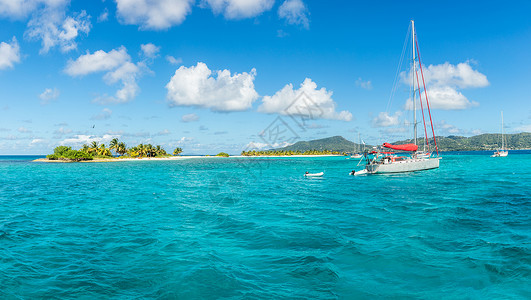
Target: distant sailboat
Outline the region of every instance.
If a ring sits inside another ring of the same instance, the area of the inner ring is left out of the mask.
[[[506,142],[504,133],[503,114],[503,110],[501,113],[501,140],[502,144],[501,149],[496,151],[491,157],[504,157],[508,156],[508,151],[504,148],[506,148]]]
[[[361,158],[364,156],[360,153],[362,152],[361,149],[361,142],[360,133],[358,133],[359,140],[357,153],[353,153],[355,154],[351,155],[351,158]]]
[[[370,174],[387,173],[400,173],[438,168],[440,159],[438,156],[438,149],[434,131],[428,99],[428,95],[425,84],[418,43],[413,20],[411,21],[412,41],[412,56],[411,79],[411,86],[414,118],[413,143],[402,145],[392,145],[388,143],[384,143],[378,150],[370,153],[365,152],[366,160],[365,171]],[[416,118],[417,100],[416,96],[417,90],[422,113],[425,135],[425,151],[418,151],[417,138],[417,122]],[[430,146],[424,113],[423,101],[424,101],[428,112],[433,136],[433,140],[436,154],[430,151]],[[406,155],[398,155],[392,150],[404,151],[401,153],[409,153]]]

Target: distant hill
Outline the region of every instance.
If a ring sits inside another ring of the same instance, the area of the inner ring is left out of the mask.
[[[293,151],[301,151],[301,152],[309,150],[326,150],[352,153],[357,151],[360,149],[360,145],[350,141],[346,139],[341,136],[335,136],[326,138],[308,141],[300,141],[292,145],[285,147],[276,149],[274,150]],[[363,145],[361,145],[361,149],[363,149]],[[370,145],[365,147],[371,147]]]
[[[477,136],[467,137],[459,136],[437,137],[436,138],[438,145],[440,151],[461,151],[484,150],[495,150],[501,148],[501,143],[500,134],[482,134]],[[531,133],[523,132],[525,133],[511,134],[506,134],[507,146],[508,149],[531,149]],[[409,140],[397,141],[396,144],[409,143],[413,140]],[[421,146],[424,142],[424,138],[420,138],[417,143]],[[431,145],[433,145],[433,141],[431,140]]]
[[[484,150],[494,150],[501,147],[500,134],[482,134],[471,137],[455,136],[441,137],[436,137],[438,145],[440,151],[461,151]],[[334,136],[332,137],[308,141],[300,141],[292,145],[285,147],[274,150],[295,151],[320,150],[326,150],[352,153],[358,151],[360,145],[350,141],[340,136]],[[506,134],[507,144],[507,149],[531,149],[531,133],[524,132],[516,134]],[[393,144],[403,144],[412,142],[411,138],[410,140],[395,141]],[[421,146],[424,142],[424,138],[419,138],[417,143]],[[373,147],[366,144],[367,149]],[[360,146],[363,150],[363,145]]]

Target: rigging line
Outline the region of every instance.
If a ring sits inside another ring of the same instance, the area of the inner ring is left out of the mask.
[[[386,112],[389,112],[389,109],[395,93],[398,86],[398,79],[405,55],[406,48],[409,40],[409,34],[411,30],[411,24],[410,24],[405,38],[398,66],[396,71],[390,96],[389,97],[388,103],[386,107]]]
[[[425,94],[427,105],[427,107],[430,119],[430,125],[431,125],[434,142],[437,155],[438,155],[438,148],[435,135],[434,130],[432,119],[431,112],[429,105],[428,97],[425,83],[421,61],[420,53],[418,43],[418,39],[415,39],[417,54],[419,61],[419,66],[421,71],[421,75],[423,80],[423,86]]]
[[[417,81],[418,90],[419,94],[419,98],[421,109],[423,119],[423,123],[425,132],[425,142],[428,148],[428,152],[430,151],[430,147],[428,141],[426,125],[425,121],[425,117],[423,107],[420,85],[418,76],[418,72],[415,68],[415,73]]]

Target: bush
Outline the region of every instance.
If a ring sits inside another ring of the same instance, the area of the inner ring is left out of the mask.
[[[70,148],[72,147],[63,146],[59,146],[54,149],[54,155],[61,156],[65,153],[65,152],[73,150]]]
[[[222,152],[219,153],[215,156],[224,157],[229,157],[229,154]]]
[[[50,160],[57,160],[59,158],[58,155],[54,154],[50,154],[52,155],[47,155],[46,158]]]
[[[70,151],[66,151],[63,155],[64,158],[69,159],[74,161],[78,161],[91,160],[93,159],[92,155],[82,151],[72,150],[68,150]]]

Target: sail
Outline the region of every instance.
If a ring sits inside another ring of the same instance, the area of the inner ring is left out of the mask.
[[[417,151],[418,147],[417,145],[413,144],[394,145],[388,143],[384,143],[383,146],[384,147],[396,150],[409,151]]]

